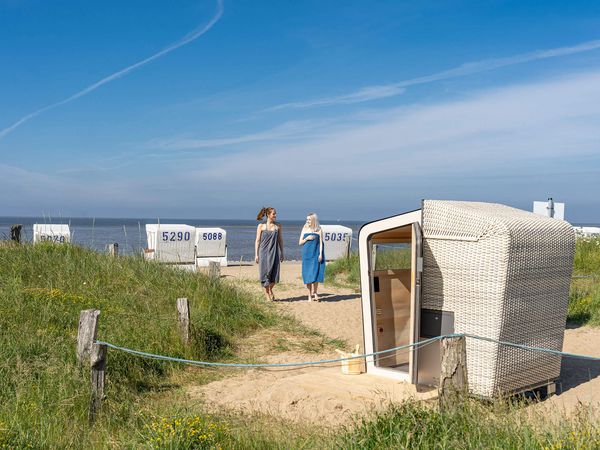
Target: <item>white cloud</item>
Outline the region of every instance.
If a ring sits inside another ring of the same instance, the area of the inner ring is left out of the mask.
[[[4,164],[0,164],[0,178],[2,181],[2,190],[15,189],[15,191],[11,191],[11,195],[14,195],[14,192],[23,189],[40,187],[44,189],[48,187],[53,188],[60,187],[62,184],[57,180],[55,178],[45,174],[28,170],[18,167]]]
[[[215,144],[240,147],[238,152],[178,152],[175,148],[188,148],[181,144],[160,152],[164,160],[145,160],[144,167],[91,174],[82,178],[66,173],[53,177],[20,170],[13,167],[0,166],[0,199],[8,209],[27,203],[34,212],[51,209],[65,211],[64,205],[89,211],[121,211],[123,215],[193,215],[199,206],[205,216],[240,216],[260,203],[269,202],[294,213],[310,208],[326,212],[326,216],[366,218],[402,211],[405,205],[417,207],[419,198],[453,198],[503,202],[528,208],[532,199],[552,195],[572,205],[585,203],[588,208],[600,206],[596,196],[600,169],[600,70],[547,81],[517,85],[478,92],[463,100],[411,105],[402,108],[370,110],[370,114],[330,119],[334,126],[319,127],[317,135],[311,127],[318,126],[318,121],[292,125],[294,139],[290,140],[286,133],[269,130],[253,134],[269,136],[271,140],[245,139],[241,136],[221,139]],[[21,194],[20,202],[14,203],[14,191]]]
[[[321,106],[328,106],[342,104],[347,104],[360,103],[399,95],[405,92],[405,88],[397,84],[390,85],[370,86],[364,87],[353,93],[305,101],[287,103],[268,108],[262,111],[274,111],[291,108],[300,109]]]
[[[352,93],[305,101],[291,102],[278,105],[266,109],[263,111],[275,111],[285,109],[302,109],[321,106],[364,102],[398,95],[404,92],[406,88],[410,86],[430,83],[442,80],[460,77],[509,66],[540,60],[576,54],[600,49],[600,40],[592,40],[573,46],[561,47],[536,51],[502,58],[495,58],[461,64],[460,66],[433,74],[401,81],[385,85],[369,86],[361,88],[357,91]]]
[[[261,158],[257,160],[253,149],[233,155],[222,154],[203,162],[203,168],[192,173],[198,179],[207,180],[226,179],[237,185],[251,182],[253,173],[264,168],[264,160],[273,168],[270,178],[275,182],[288,184],[296,180],[308,182],[346,183],[391,180],[418,174],[429,178],[438,174],[459,174],[464,177],[474,173],[508,172],[523,167],[545,169],[551,157],[564,160],[598,154],[600,144],[600,71],[550,81],[527,84],[481,92],[466,100],[385,110],[381,110],[378,116],[371,115],[369,123],[334,130],[329,135],[290,144],[281,141],[267,148],[260,146]]]
[[[290,121],[265,131],[245,134],[237,136],[207,139],[180,137],[165,139],[154,139],[145,144],[144,147],[160,150],[174,150],[211,149],[221,147],[251,143],[289,139],[301,136],[305,138],[308,131],[313,131],[318,128],[321,128],[329,123],[328,121],[315,121],[308,120],[304,121]]]

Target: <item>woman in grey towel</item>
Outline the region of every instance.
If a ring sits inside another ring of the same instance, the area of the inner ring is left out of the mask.
[[[280,224],[276,222],[276,210],[271,207],[263,207],[257,215],[257,220],[262,221],[265,216],[267,220],[258,225],[255,246],[255,261],[259,266],[259,278],[264,289],[267,300],[274,301],[273,286],[279,281],[280,267],[280,262],[284,259],[283,247],[282,228]]]

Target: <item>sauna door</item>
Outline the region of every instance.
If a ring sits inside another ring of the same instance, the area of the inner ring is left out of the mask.
[[[379,352],[397,348],[402,349],[391,353],[377,356],[374,365],[379,368],[403,373],[406,381],[417,383],[417,350],[410,345],[419,342],[419,330],[422,262],[422,243],[420,223],[412,222],[405,225],[374,233],[371,242],[370,274],[372,307],[374,350]]]
[[[411,254],[411,318],[410,322],[411,326],[411,343],[415,343],[419,341],[420,335],[421,288],[421,281],[423,268],[422,247],[422,235],[421,228],[419,223],[412,223]],[[417,384],[418,378],[418,349],[412,346],[409,355],[410,360],[409,365],[409,377],[412,384]]]

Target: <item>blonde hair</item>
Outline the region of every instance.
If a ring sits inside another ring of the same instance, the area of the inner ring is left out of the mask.
[[[262,221],[265,216],[269,216],[267,215],[273,210],[275,209],[272,207],[263,207],[259,212],[257,216],[257,220],[260,221]]]
[[[312,212],[307,215],[308,223],[308,227],[311,231],[315,232],[320,230],[320,226],[317,214],[313,212]]]

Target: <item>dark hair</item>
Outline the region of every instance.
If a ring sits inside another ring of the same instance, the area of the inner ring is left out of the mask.
[[[257,220],[260,221],[262,221],[264,217],[268,215],[275,208],[271,207],[263,207],[260,211],[257,216]]]

